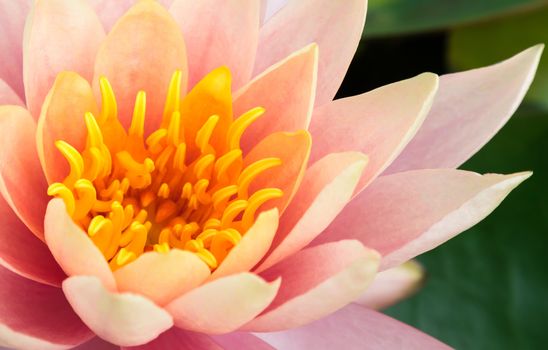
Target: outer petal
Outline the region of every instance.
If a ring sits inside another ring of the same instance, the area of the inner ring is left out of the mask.
[[[114,272],[114,276],[116,280],[119,292],[131,292],[143,295],[150,299],[159,305],[164,305],[177,297],[201,284],[210,275],[210,271],[206,264],[194,254],[186,251],[175,249],[166,254],[151,252],[142,255],[135,261]]]
[[[358,241],[341,241],[303,250],[261,274],[268,280],[281,277],[283,282],[279,292],[272,304],[259,316],[242,328],[246,330],[263,332],[283,330],[301,326],[326,316],[351,302],[364,292],[376,273],[380,259],[379,254],[364,247]]]
[[[411,327],[382,314],[356,305],[350,305],[331,316],[306,326],[299,328],[277,333],[266,333],[257,335],[278,349],[290,350],[313,349],[376,350],[381,349],[431,350],[450,349],[449,347]]]
[[[166,309],[173,315],[175,323],[178,327],[198,332],[212,334],[219,334],[232,332],[251,320],[269,305],[274,298],[280,285],[279,279],[270,284],[254,274],[242,273],[215,280],[189,292],[167,305]]]
[[[214,69],[224,65],[228,66],[232,72],[234,88],[239,88],[251,78],[257,48],[259,29],[260,2],[256,0],[205,0],[199,1],[177,0],[171,6],[170,11],[182,30],[188,48],[189,74],[189,85],[192,86],[209,72]]]
[[[0,299],[2,303],[0,310],[0,346],[5,346],[31,350],[66,349],[84,342],[91,338],[93,334],[79,319],[73,311],[59,288],[48,286],[27,279],[0,267]]]
[[[109,292],[97,277],[87,276],[73,276],[63,282],[63,291],[74,310],[86,325],[100,337],[114,344],[124,346],[132,346],[144,344],[154,339],[160,334],[172,327],[173,321],[169,314],[146,298],[134,294],[126,293],[121,294]]]
[[[0,105],[17,105],[24,106],[24,104],[20,97],[12,89],[6,82],[1,79],[0,80]]]
[[[171,76],[177,70],[181,70],[183,74],[182,92],[186,91],[186,81],[188,74],[185,45],[179,27],[164,7],[154,1],[144,0],[137,3],[118,21],[101,46],[97,55],[95,66],[94,86],[98,92],[99,86],[99,76],[106,76],[112,84],[118,103],[119,118],[125,127],[129,127],[135,100],[138,91],[143,90],[147,93],[147,109],[146,130],[149,131],[158,127],[163,114],[164,105]]]
[[[382,87],[364,94],[337,100],[315,110],[310,129],[314,142],[311,158],[313,161],[326,154],[336,152],[358,150],[370,156],[370,161],[362,176],[356,192],[358,192],[369,183],[392,162],[416,133],[430,109],[438,84],[438,77],[431,73],[425,73],[418,76]]]
[[[358,239],[364,244],[377,250],[383,255],[381,269],[386,269],[400,264],[418,255],[435,247],[474,225],[493,211],[510,192],[514,188],[531,175],[531,173],[520,173],[509,175],[486,174],[482,176],[473,172],[446,169],[418,170],[395,174],[379,178],[353,201],[347,207],[324,233],[312,243],[316,244],[348,238]]]
[[[224,350],[213,339],[206,335],[182,330],[174,327],[168,331],[163,333],[157,338],[149,343],[145,344],[141,346],[128,348],[123,346],[122,350],[153,350],[182,349],[211,350]]]
[[[92,79],[95,56],[101,42],[104,38],[104,31],[100,22],[92,7],[84,0],[36,0],[27,22],[25,31],[23,61],[25,92],[29,109],[34,117],[38,119],[42,104],[58,73],[62,71],[75,71],[88,80]]]
[[[460,73],[446,75],[441,77],[439,90],[429,115],[421,129],[403,152],[386,172],[391,173],[414,169],[433,168],[456,168],[485,145],[507,121],[518,107],[533,79],[544,45],[537,45],[501,63],[491,66]]]
[[[250,333],[238,332],[234,332],[225,335],[215,336],[212,337],[218,345],[219,344],[225,350],[240,350],[244,349],[263,350],[276,350],[272,346],[255,336]]]
[[[72,349],[73,350],[120,350],[120,347],[107,342],[97,337],[96,337],[91,340],[77,347]]]
[[[265,114],[248,128],[242,138],[242,149],[247,152],[260,140],[272,133],[280,131],[286,131],[307,130],[309,125],[315,96],[316,80],[318,65],[318,46],[313,44],[303,48],[287,57],[283,56],[279,59],[285,58],[269,68],[237,92],[234,98],[234,115],[240,115],[255,107],[261,107],[265,108]]]
[[[274,15],[261,29],[255,70],[255,74],[259,73],[274,63],[296,50],[313,42],[317,43],[321,51],[318,75],[318,87],[316,101],[317,106],[325,104],[333,99],[344,77],[357,48],[363,29],[367,4],[367,0],[351,0],[343,1],[321,0],[290,0],[287,5]]]
[[[352,152],[328,155],[307,169],[302,183],[282,218],[280,227],[276,235],[271,252],[255,271],[259,272],[264,270],[303,248],[325,229],[350,200],[369,158],[360,153]]]

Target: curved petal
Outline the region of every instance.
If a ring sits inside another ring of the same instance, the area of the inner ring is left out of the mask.
[[[241,328],[248,331],[265,332],[276,331],[298,327],[324,317],[350,303],[363,293],[374,277],[380,261],[380,255],[374,251],[366,248],[359,241],[340,241],[303,250],[262,273],[261,276],[268,280],[281,277],[283,283],[276,297],[270,306],[260,315]]]
[[[429,110],[438,86],[438,77],[431,73],[424,73],[413,78],[394,83],[357,96],[337,100],[315,110],[310,127],[310,131],[313,136],[314,142],[311,158],[312,162],[327,153],[355,150],[369,155],[370,161],[362,176],[356,192],[358,192],[366,186],[391,163],[415,134],[424,120]]]
[[[433,350],[447,350],[451,348],[435,339],[411,327],[378,312],[355,305],[350,305],[331,316],[303,327],[277,333],[262,333],[256,335],[278,349],[290,350],[311,349],[376,350],[380,349]]]
[[[189,80],[189,86],[192,86],[212,70],[221,66],[226,66],[231,70],[233,78],[233,85],[235,89],[239,88],[251,78],[258,43],[260,4],[258,0],[203,0],[199,1],[175,0],[170,8],[170,12],[178,23],[183,33],[188,50]]]
[[[269,68],[235,93],[234,101],[234,115],[238,116],[255,107],[261,107],[265,109],[265,114],[248,128],[243,136],[241,146],[244,151],[248,151],[260,140],[275,132],[284,131],[289,132],[308,129],[314,103],[318,65],[318,48],[316,44],[307,46],[285,58]]]
[[[145,129],[147,133],[159,126],[162,116],[168,88],[172,74],[177,70],[181,70],[183,79],[182,92],[185,92],[188,73],[185,44],[179,27],[164,7],[155,1],[139,1],[117,22],[102,44],[97,55],[95,66],[94,85],[95,91],[99,90],[99,77],[104,76],[108,78],[116,95],[118,105],[119,119],[125,127],[129,127],[134,107],[135,98],[139,90],[145,91],[147,95],[147,117],[145,121]]]
[[[47,184],[44,177],[36,150],[35,136],[36,124],[27,110],[17,106],[0,106],[0,192],[16,214],[37,237],[43,240],[43,220],[47,202]]]
[[[221,346],[225,350],[239,350],[243,349],[264,350],[277,350],[271,346],[254,335],[250,333],[240,332],[233,332],[225,335],[212,336],[215,342]]]
[[[286,257],[302,249],[324,230],[339,213],[352,197],[355,188],[368,161],[366,156],[357,152],[331,154],[321,159],[306,170],[302,183],[281,220],[281,224],[273,243],[273,248],[267,257],[255,271],[260,272],[272,266]]]
[[[206,264],[194,254],[190,252],[174,249],[166,254],[154,252],[149,252],[142,255],[135,261],[115,271],[114,274],[119,292],[131,292],[145,296],[160,306],[166,304],[181,295],[199,285],[209,277],[211,271]]]
[[[220,334],[232,332],[251,320],[269,305],[274,298],[280,285],[279,280],[269,283],[254,274],[246,273],[239,274],[217,279],[187,293],[166,306],[167,310],[174,316],[175,324],[179,327],[192,331],[210,334]]]
[[[219,350],[223,350],[211,337],[198,333],[190,332],[174,327],[167,331],[154,340],[141,346],[128,348],[123,346],[121,350],[159,350],[174,349]]]
[[[93,334],[79,319],[66,300],[60,288],[45,285],[27,279],[0,267],[0,299],[2,303],[0,310],[0,346],[6,346],[31,350],[64,349],[73,347],[92,338]]]
[[[321,0],[290,0],[287,5],[278,12],[261,28],[255,70],[255,74],[259,73],[274,63],[298,49],[313,42],[318,44],[321,54],[319,58],[318,85],[315,105],[319,106],[331,101],[335,95],[344,77],[358,46],[364,26],[367,4],[367,0],[351,0],[343,1]]]
[[[387,170],[387,174],[415,169],[436,168],[457,168],[486,144],[507,121],[517,108],[525,95],[534,77],[544,45],[536,45],[505,61],[492,66],[460,73],[441,76],[439,91],[435,99],[432,109],[420,130],[402,153]]]
[[[42,104],[55,79],[56,75],[62,71],[73,71],[78,73],[88,80],[92,79],[96,53],[105,35],[103,28],[92,7],[84,0],[55,0],[49,1],[39,0],[34,2],[33,8],[26,24],[23,54],[23,72],[27,105],[34,118],[38,119]]]
[[[52,199],[48,205],[45,217],[45,240],[51,252],[61,267],[69,276],[82,275],[89,275],[98,277],[109,290],[116,290],[116,283],[107,262],[100,251],[93,243],[86,233],[80,227],[76,225],[68,214],[64,202],[60,199]]]
[[[169,314],[146,298],[134,294],[109,292],[98,278],[91,276],[76,276],[67,278],[63,283],[63,290],[69,302],[82,321],[101,338],[114,344],[124,346],[134,346],[144,344],[152,340],[165,331],[172,327],[173,321]]]
[[[311,244],[320,244],[325,242],[351,238],[360,240],[363,244],[378,250],[383,256],[381,270],[396,266],[422,253],[434,248],[480,221],[493,211],[512,190],[531,175],[531,173],[520,173],[509,175],[488,174],[483,176],[467,171],[445,169],[417,170],[380,177],[350,203],[324,233]]]
[[[0,105],[13,105],[24,106],[24,104],[20,97],[17,94],[5,81],[0,78]]]

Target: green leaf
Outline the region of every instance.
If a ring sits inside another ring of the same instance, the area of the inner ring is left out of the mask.
[[[533,169],[534,175],[514,191],[491,216],[478,225],[438,248],[419,257],[429,273],[425,288],[415,296],[387,310],[388,314],[416,327],[458,349],[544,349],[548,340],[546,325],[548,310],[548,280],[547,276],[548,244],[548,132],[548,115],[529,114],[515,117],[489,144],[466,164],[463,168],[483,173],[488,172],[508,173]]]
[[[365,31],[367,37],[390,35],[439,29],[485,19],[491,17],[515,12],[528,10],[536,7],[548,4],[547,0],[369,0],[367,20]]]
[[[502,18],[493,21],[452,30],[449,41],[449,61],[452,68],[456,70],[463,70],[488,65],[502,60],[520,51],[536,44],[548,42],[548,8],[530,12],[515,16]],[[526,99],[548,109],[548,55],[544,54],[541,60],[535,79]]]

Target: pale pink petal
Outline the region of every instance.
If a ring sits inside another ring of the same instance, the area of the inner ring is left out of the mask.
[[[264,332],[277,331],[301,326],[324,317],[341,308],[354,300],[363,293],[373,279],[379,265],[380,257],[375,251],[365,248],[359,241],[340,241],[303,250],[260,274],[267,280],[282,278],[282,285],[276,297],[270,306],[259,316],[244,326],[242,330]]]
[[[290,0],[261,0],[261,26],[272,18],[272,16],[282,9],[287,3]]]
[[[40,0],[35,2],[26,24],[23,53],[23,74],[28,108],[36,120],[39,116],[42,104],[55,79],[56,75],[62,71],[73,71],[78,73],[86,79],[92,80],[95,58],[99,46],[105,35],[103,28],[92,7],[84,0],[54,0],[46,1]]]
[[[404,264],[378,273],[372,283],[362,296],[359,297],[355,302],[361,305],[374,309],[383,309],[396,303],[408,297],[416,292],[422,284],[424,277],[424,269],[418,262],[411,260]]]
[[[495,209],[512,190],[531,175],[531,173],[520,173],[509,175],[488,174],[483,176],[472,172],[448,169],[425,169],[406,172],[380,177],[349,204],[324,233],[311,244],[317,244],[344,239],[358,239],[365,245],[378,251],[383,255],[381,270],[396,266],[422,253],[432,249],[479,222]]]
[[[122,350],[169,350],[173,349],[190,350],[224,350],[212,338],[206,335],[182,330],[174,327],[159,336],[158,338],[144,345],[135,347],[122,347]]]
[[[93,334],[79,319],[66,300],[60,288],[49,286],[29,280],[0,267],[0,299],[2,303],[0,310],[0,346],[6,346],[29,350],[66,349],[84,342],[91,338]]]
[[[450,347],[427,335],[411,327],[378,312],[355,305],[350,305],[331,316],[303,327],[282,332],[274,333],[261,333],[256,335],[276,348],[286,350],[317,349],[373,350],[385,349],[426,350],[448,350]]]
[[[114,1],[110,0],[87,0],[92,6],[99,17],[107,33],[110,31],[118,19],[123,16],[124,13],[129,10],[136,0],[118,0]]]
[[[358,192],[368,184],[390,164],[404,148],[416,133],[428,113],[438,86],[438,77],[431,73],[424,73],[413,78],[394,83],[357,96],[337,100],[315,110],[310,127],[310,131],[313,136],[314,144],[310,160],[314,161],[329,153],[345,151],[360,151],[368,155],[370,160],[362,176],[356,192]]]
[[[517,108],[525,95],[534,77],[544,45],[536,45],[505,61],[492,66],[460,73],[445,75],[440,78],[439,92],[436,97],[430,113],[418,133],[402,153],[387,170],[387,174],[407,170],[431,168],[457,168],[486,144],[507,121]]]
[[[121,293],[109,292],[98,278],[91,276],[76,276],[67,278],[63,283],[63,290],[69,302],[82,321],[100,337],[107,341],[120,346],[134,346],[144,344],[152,340],[165,331],[172,327],[173,321],[169,314],[149,300],[141,296],[129,293]]]
[[[135,261],[115,271],[114,274],[119,292],[131,292],[145,296],[154,302],[159,305],[164,305],[186,292],[198,286],[210,276],[210,268],[199,258],[194,253],[176,249],[174,249],[165,254],[154,252],[149,252],[142,255]]]
[[[98,277],[109,290],[116,290],[116,283],[108,264],[101,252],[83,230],[83,229],[76,225],[68,214],[64,202],[60,199],[52,199],[48,205],[45,217],[45,239],[48,246],[55,259],[68,276],[89,275]]]
[[[260,2],[256,0],[203,0],[199,1],[175,0],[170,8],[170,12],[178,23],[182,31],[188,50],[189,80],[189,86],[193,86],[209,72],[221,66],[226,66],[231,70],[232,76],[233,89],[237,89],[249,81],[252,73],[257,48],[259,29]]]
[[[182,86],[182,94],[186,91],[186,82],[188,75],[185,44],[180,30],[177,24],[166,9],[155,1],[139,1],[117,22],[101,46],[98,53],[95,66],[94,85],[96,93],[99,89],[99,77],[104,76],[110,81],[117,99],[119,118],[125,127],[129,127],[133,112],[135,99],[138,91],[143,90],[147,95],[145,128],[147,133],[159,126],[162,117],[168,89],[171,77],[176,70],[181,70],[183,79]]]
[[[362,154],[357,152],[331,154],[323,158],[307,169],[302,182],[295,196],[280,221],[280,226],[273,242],[273,248],[267,257],[256,270],[257,273],[272,266],[286,257],[302,249],[324,230],[345,206],[351,198],[355,188],[367,163],[368,158]]]
[[[236,273],[250,271],[264,256],[270,247],[273,239],[277,232],[279,216],[278,210],[275,208],[260,214],[253,225],[245,234],[242,239],[229,253],[217,269],[212,274],[211,278],[215,279]]]
[[[287,57],[280,57],[281,61],[272,66],[235,93],[234,100],[234,115],[238,116],[255,107],[261,107],[265,109],[265,113],[247,129],[243,136],[241,146],[244,151],[249,151],[258,141],[275,132],[282,131],[289,132],[308,129],[314,102],[318,64],[318,46],[313,44],[303,48]]]
[[[267,343],[263,341],[259,338],[250,333],[240,332],[233,332],[225,335],[212,336],[215,342],[221,346],[225,350],[242,350],[246,349],[259,350],[277,350],[271,346]]]
[[[72,349],[73,350],[120,350],[120,347],[107,342],[97,337],[96,337],[91,340]]]
[[[36,149],[35,137],[36,125],[32,117],[26,109],[16,106],[0,106],[0,192],[16,214],[37,237],[43,240],[43,219],[48,199],[47,194],[47,185],[40,164]]]
[[[0,78],[0,105],[15,105],[24,106],[24,104],[20,97],[19,97],[5,81]],[[2,66],[1,64],[0,67]]]
[[[318,44],[320,52],[318,74],[318,84],[315,105],[320,106],[332,100],[336,93],[344,77],[357,48],[363,29],[367,4],[367,0],[348,0],[344,1],[322,0],[290,0],[287,5],[280,10],[261,28],[254,74],[260,73],[271,65],[304,46],[314,42]]]
[[[274,298],[280,285],[280,280],[269,283],[254,274],[242,273],[217,279],[189,292],[167,305],[166,309],[173,315],[175,323],[178,327],[193,331],[210,334],[220,334],[232,332],[251,320],[268,306]]]

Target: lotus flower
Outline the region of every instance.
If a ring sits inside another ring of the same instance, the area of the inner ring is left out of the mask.
[[[531,82],[543,47],[535,46],[495,66],[444,76],[427,73],[356,96],[332,101],[358,45],[365,19],[366,0],[292,0],[280,8],[253,0],[176,0],[172,1],[56,0],[17,1],[0,1],[0,131],[1,225],[0,234],[0,345],[22,349],[110,349],[134,347],[141,349],[333,349],[446,348],[442,343],[373,310],[405,296],[420,274],[407,260],[440,244],[486,217],[529,173],[481,175],[455,169],[481,147],[510,118]]]

